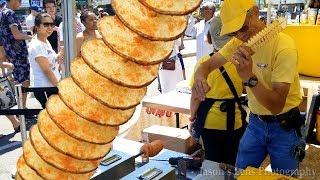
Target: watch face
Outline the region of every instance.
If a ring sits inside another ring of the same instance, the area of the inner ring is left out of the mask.
[[[251,77],[248,82],[248,86],[251,87],[255,87],[257,85],[258,81],[257,77],[253,76],[255,77]]]

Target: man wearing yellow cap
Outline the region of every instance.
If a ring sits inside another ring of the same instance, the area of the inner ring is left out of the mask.
[[[207,76],[212,70],[217,68],[226,63],[228,58],[232,56],[240,64],[235,64],[239,75],[245,85],[248,95],[250,112],[249,124],[240,142],[239,150],[237,156],[236,166],[240,168],[246,168],[247,166],[258,167],[269,153],[273,171],[280,172],[289,175],[295,174],[301,156],[296,150],[299,145],[304,144],[299,135],[302,124],[299,111],[297,107],[301,101],[299,78],[297,67],[298,62],[297,55],[297,51],[293,40],[288,36],[282,33],[271,40],[256,52],[252,52],[250,48],[240,45],[260,31],[265,28],[265,24],[259,20],[259,10],[253,0],[225,0],[221,10],[222,27],[220,35],[229,34],[235,36],[228,44],[217,53],[211,57],[211,59],[200,65],[195,74],[195,81],[193,89],[198,99],[204,100],[205,94],[210,88],[206,81]],[[232,47],[238,47],[234,52]]]

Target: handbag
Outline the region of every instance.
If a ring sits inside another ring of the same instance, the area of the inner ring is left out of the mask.
[[[14,89],[13,89],[10,81],[6,76],[4,77],[0,77],[0,110],[5,109],[9,109],[17,105],[16,99],[15,98]]]
[[[176,56],[169,58],[163,61],[162,64],[162,69],[165,70],[173,70],[171,71],[175,70],[175,66]]]

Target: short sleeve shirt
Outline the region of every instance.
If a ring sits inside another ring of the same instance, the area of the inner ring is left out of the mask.
[[[26,21],[25,21],[28,28],[30,29],[35,26],[35,17],[31,14],[29,14],[26,19]]]
[[[298,106],[301,103],[302,97],[300,89],[300,85],[298,69],[298,55],[296,47],[293,39],[289,36],[281,32],[279,35],[257,51],[252,57],[253,61],[253,72],[258,78],[260,83],[262,83],[267,89],[272,89],[272,83],[285,83],[290,84],[290,88],[287,96],[285,106],[280,114],[287,112],[291,109]],[[265,115],[271,115],[272,113],[259,103],[249,87],[247,90],[249,101],[249,107],[252,112],[256,114]]]
[[[21,27],[19,19],[16,16],[14,11],[10,9],[6,8],[4,8],[1,13],[1,18],[0,22],[1,22],[0,30],[3,47],[4,47],[6,55],[9,61],[14,63],[15,64],[20,63],[18,64],[28,63],[28,53],[26,43],[24,40],[16,40],[13,35],[11,31],[11,27],[13,26],[17,26],[19,31],[22,31],[22,27]]]
[[[213,45],[216,50],[220,50],[226,43],[230,41],[231,37],[231,36],[226,35],[220,36],[220,32],[222,27],[221,19],[219,15],[212,20],[211,25],[209,30],[211,37],[212,43]]]
[[[37,36],[34,36],[29,45],[29,59],[32,71],[31,71],[33,75],[34,79],[33,78],[34,87],[53,87],[53,86],[46,74],[43,71],[39,65],[36,61],[36,58],[41,57],[42,57],[46,58],[49,62],[52,71],[58,80],[60,79],[60,75],[58,69],[58,64],[56,61],[57,54],[55,52],[48,41],[45,43],[41,41],[38,40]]]
[[[287,112],[291,109],[298,106],[301,103],[302,97],[300,89],[300,84],[298,70],[298,56],[296,47],[293,39],[289,36],[281,32],[278,36],[259,49],[255,53],[252,57],[253,63],[253,72],[257,77],[260,83],[262,83],[267,89],[272,89],[272,83],[285,83],[290,84],[290,89],[288,94],[286,100],[285,106],[280,114]],[[261,104],[256,98],[250,88],[247,88],[249,102],[248,104],[251,111],[256,114],[263,115],[272,115],[272,113]],[[234,50],[243,43],[243,42],[235,38],[233,38],[218,52],[227,59],[230,58]]]

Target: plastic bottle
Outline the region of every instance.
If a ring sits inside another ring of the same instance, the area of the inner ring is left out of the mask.
[[[300,24],[307,24],[308,20],[308,16],[306,12],[304,10],[301,14],[300,19]]]

